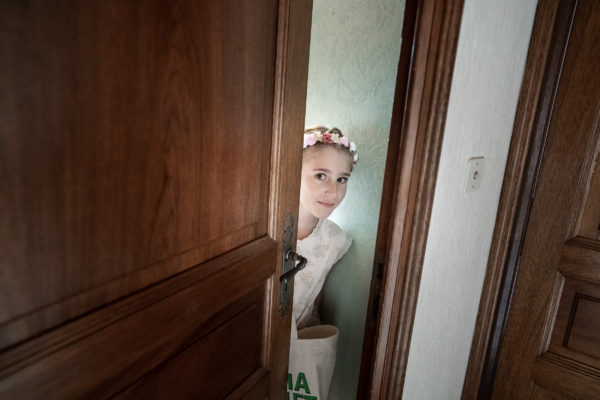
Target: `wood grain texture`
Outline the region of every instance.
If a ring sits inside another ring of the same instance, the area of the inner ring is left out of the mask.
[[[311,9],[309,1],[240,1],[198,2],[183,0],[61,2],[57,4],[8,0],[0,4],[0,159],[0,391],[6,398],[81,397],[145,397],[168,393],[177,396],[280,398],[285,388],[290,320],[278,315],[282,228],[286,212],[297,210]]]
[[[262,371],[258,371],[247,381],[252,382],[252,385],[247,387],[242,386],[239,388],[244,390],[238,390],[226,397],[226,400],[265,400],[271,398],[268,396],[270,384],[270,375]]]
[[[510,312],[503,339],[493,391],[492,399],[527,398],[535,394],[535,385],[543,385],[546,390],[557,385],[556,389],[575,397],[593,393],[598,383],[598,369],[592,365],[584,365],[576,368],[559,355],[548,351],[554,320],[558,308],[563,279],[558,271],[563,245],[576,234],[576,223],[587,192],[588,180],[599,135],[594,126],[599,101],[600,85],[596,69],[600,56],[596,44],[600,34],[600,8],[598,3],[593,1],[574,2],[562,2],[558,14],[566,19],[566,31],[555,31],[559,50],[567,42],[566,52],[560,51],[558,72],[548,77],[550,86],[560,76],[558,88],[546,118],[538,122],[540,129],[546,129],[548,133],[534,198],[523,244],[518,275],[510,307]],[[539,368],[541,353],[543,360],[555,360],[552,370],[540,374],[538,369],[549,367],[544,364]],[[566,379],[568,383],[561,386],[558,382]]]
[[[558,308],[552,330],[551,339],[548,351],[596,368],[600,371],[600,285],[576,279],[566,278],[562,286]]]
[[[271,378],[270,373],[264,369],[259,369],[252,374],[249,378],[245,380],[243,384],[237,387],[235,391],[229,394],[226,398],[226,400],[246,400],[250,399],[255,400],[264,400],[269,398],[269,394]]]
[[[262,319],[261,310],[255,306],[262,300],[258,299],[252,306],[206,335],[201,341],[182,352],[148,374],[129,388],[114,398],[121,399],[136,399],[163,398],[216,399],[223,398],[249,376],[251,372],[261,368],[261,355]],[[262,386],[262,399],[268,398],[268,387]],[[217,366],[227,365],[227,374],[223,374]]]
[[[393,114],[393,120],[400,118],[400,123],[392,122],[403,127],[397,150],[389,150],[398,157],[391,161],[392,167],[386,167],[386,180],[390,180],[389,169],[394,168],[394,187],[392,197],[389,210],[383,212],[390,217],[384,223],[387,230],[378,232],[377,248],[386,247],[380,278],[375,275],[383,284],[373,286],[378,292],[371,292],[370,299],[380,299],[380,317],[375,331],[372,361],[363,358],[363,362],[372,362],[372,378],[361,391],[373,399],[386,398],[401,398],[421,273],[443,133],[463,4],[461,0],[452,2],[424,1],[418,3],[415,44],[407,92],[406,108],[403,115]],[[379,274],[379,268],[375,268],[375,274]]]
[[[555,393],[555,392],[548,391],[543,388],[539,386],[536,386],[532,399],[533,400],[564,400],[564,395]]]
[[[279,3],[277,35],[277,50],[271,157],[271,167],[269,201],[268,235],[280,244],[277,252],[279,260],[283,260],[283,230],[284,222],[290,212],[296,227],[299,202],[299,187],[302,159],[302,146],[306,108],[306,101],[312,8],[312,0],[284,0]],[[270,318],[266,321],[265,336],[264,362],[272,371],[271,385],[269,390],[270,398],[277,399],[283,398],[286,389],[291,319],[291,292],[290,304],[284,317],[279,316],[280,292],[279,276],[282,272],[282,263],[278,264],[275,275],[270,279],[268,286],[269,312]],[[296,228],[290,239],[292,243],[296,243]]]
[[[486,393],[490,391],[496,357],[494,354],[501,336],[502,324],[497,318],[501,318],[502,310],[509,301],[513,271],[507,263],[507,257],[514,258],[522,238],[523,225],[527,219],[529,208],[529,191],[533,185],[532,178],[536,163],[529,155],[539,153],[543,141],[541,135],[535,135],[534,125],[548,57],[558,2],[551,0],[543,0],[538,2],[515,119],[492,241],[468,364],[463,387],[462,400],[477,399],[482,384],[481,398],[486,398]]]
[[[574,306],[575,310],[571,319],[572,324],[570,328],[569,335],[566,339],[566,344],[568,348],[596,358],[600,361],[600,296],[596,297],[589,297],[578,295]]]
[[[579,219],[579,223],[577,229],[579,236],[600,241],[600,164],[599,160],[600,152],[600,142],[595,151],[596,153],[593,159],[594,166],[591,170],[590,185],[588,195],[586,196],[585,205]],[[595,129],[600,129],[600,112],[596,119],[596,125]]]
[[[579,399],[594,400],[600,398],[600,374],[597,369],[590,368],[584,364],[559,356],[548,353],[537,358],[535,362],[534,377],[535,383],[543,388],[545,392],[551,394],[553,398],[570,399],[574,398]]]
[[[564,276],[594,283],[600,285],[600,242],[588,240],[583,238],[576,238],[567,242],[562,250],[561,258],[559,266],[559,270]]]
[[[46,398],[48,393],[52,393],[54,398],[73,398],[87,395],[97,398],[103,398],[118,393],[131,383],[157,368],[161,370],[183,351],[200,342],[201,353],[205,337],[210,342],[210,333],[219,327],[237,323],[235,319],[250,312],[258,320],[244,329],[237,328],[242,337],[232,337],[232,341],[222,341],[219,346],[229,346],[238,352],[241,360],[253,342],[255,355],[242,372],[237,375],[237,382],[228,382],[230,391],[262,364],[261,353],[260,317],[263,312],[264,281],[272,272],[276,244],[267,237],[218,258],[199,268],[193,269],[70,324],[13,349],[0,354],[0,398]],[[235,371],[236,358],[213,358],[223,352],[211,353],[214,372]],[[182,385],[191,381],[183,380],[185,373],[193,373],[200,365],[163,372],[167,374],[175,372],[180,376]],[[203,362],[206,357],[195,358],[192,351],[192,363]],[[236,346],[237,341],[246,342],[247,347]],[[230,299],[230,304],[222,302],[223,297]],[[198,376],[191,383],[202,381]],[[258,323],[258,329],[249,329]],[[81,371],[94,371],[83,375]],[[258,335],[252,343],[252,335]]]
[[[109,301],[191,267],[267,233],[267,217],[269,154],[255,148],[270,148],[275,67],[276,0],[265,0],[261,5],[240,1],[210,2],[65,2],[61,3],[5,1],[0,7],[0,89],[0,160],[0,266],[2,270],[0,320],[5,339],[0,346],[5,347],[82,314]]]

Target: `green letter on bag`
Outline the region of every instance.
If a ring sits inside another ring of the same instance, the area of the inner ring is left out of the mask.
[[[311,396],[304,394],[294,393],[293,396],[293,400],[318,400],[317,396]]]
[[[293,390],[292,375],[293,374],[288,373],[287,379],[288,383],[288,390]]]
[[[294,391],[299,391],[300,388],[304,389],[307,394],[310,394],[310,392],[306,378],[304,373],[300,372],[299,372]]]

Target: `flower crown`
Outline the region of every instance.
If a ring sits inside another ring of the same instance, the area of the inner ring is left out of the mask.
[[[318,142],[326,144],[338,144],[343,146],[348,149],[353,158],[353,163],[356,164],[358,160],[358,155],[355,143],[350,141],[347,137],[341,135],[341,131],[336,127],[329,129],[322,127],[309,130],[304,135],[304,140],[303,149],[314,145]]]

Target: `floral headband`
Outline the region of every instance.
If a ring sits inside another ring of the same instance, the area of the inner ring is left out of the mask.
[[[331,128],[323,131],[319,130],[315,130],[304,134],[304,142],[303,149],[314,145],[318,142],[326,144],[338,144],[343,146],[348,149],[353,158],[353,163],[356,164],[359,159],[355,143],[350,141],[347,137],[343,136],[338,128]]]

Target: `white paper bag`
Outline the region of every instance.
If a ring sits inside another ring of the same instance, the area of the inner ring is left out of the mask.
[[[296,326],[295,319],[292,315],[292,326],[290,346],[290,358],[288,372],[288,383],[287,400],[327,400],[329,390],[335,364],[337,343],[339,333],[337,327],[330,325],[319,325],[303,329],[298,332]]]

